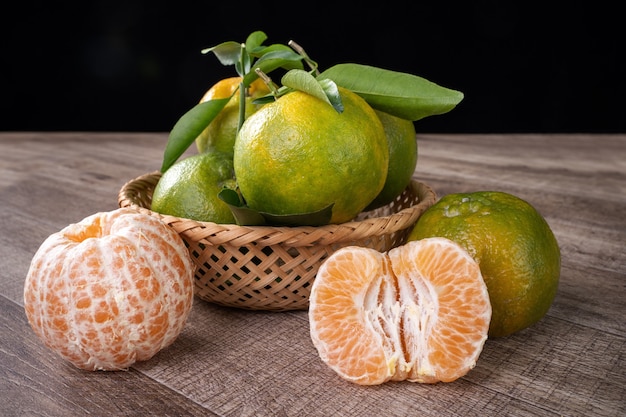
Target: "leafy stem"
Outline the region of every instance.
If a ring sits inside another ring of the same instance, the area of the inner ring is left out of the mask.
[[[245,101],[250,83],[261,77],[272,93],[254,100],[255,104],[268,103],[291,91],[298,90],[303,91],[329,103],[340,113],[343,109],[338,88],[345,88],[359,95],[373,108],[407,120],[416,121],[428,116],[444,114],[456,107],[464,97],[462,92],[443,87],[418,76],[365,65],[348,63],[336,65],[320,73],[317,63],[309,57],[305,50],[294,41],[289,41],[288,45],[279,44],[263,45],[267,38],[263,31],[255,31],[248,36],[245,43],[229,41],[201,50],[203,54],[212,52],[224,66],[234,65],[237,74],[243,78],[239,85],[239,111],[238,130],[245,121]],[[195,105],[178,120],[170,133],[164,154],[161,171],[165,172],[187,149],[228,103],[229,98],[215,99]],[[274,84],[268,74],[277,69],[285,70],[279,88]],[[311,71],[305,71],[303,61],[308,65]]]
[[[268,37],[262,31],[255,31],[248,36],[245,43],[229,41],[201,50],[203,54],[213,53],[224,66],[234,65],[237,74],[243,78],[238,88],[239,98],[239,113],[238,128],[240,128],[245,120],[245,100],[248,88],[253,81],[259,77],[256,70],[260,68],[265,74],[280,68],[286,71],[303,68],[303,57],[286,45],[274,44],[267,46],[263,44]],[[221,99],[215,99],[195,105],[178,120],[170,133],[163,157],[161,172],[164,172],[172,166],[227,104],[231,97]]]

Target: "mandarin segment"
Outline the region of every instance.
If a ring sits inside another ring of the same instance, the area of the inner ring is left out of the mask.
[[[486,340],[491,314],[491,307],[486,287],[478,266],[471,256],[455,243],[445,238],[431,238],[405,244],[384,253],[372,249],[353,246],[340,249],[331,255],[321,266],[312,287],[310,298],[309,315],[311,338],[322,360],[341,377],[357,384],[374,385],[393,380],[427,383],[450,382],[462,377],[474,367]]]
[[[478,265],[460,246],[450,240],[441,238],[432,238],[414,243],[410,243],[390,251],[389,255],[399,281],[417,281],[414,286],[420,290],[415,293],[417,300],[422,299],[410,311],[418,311],[422,314],[419,329],[426,329],[422,337],[429,338],[426,342],[427,348],[408,355],[418,358],[419,367],[414,367],[409,379],[421,382],[430,382],[434,379],[439,381],[450,382],[467,373],[475,364],[486,338],[491,316],[491,308],[488,297],[488,293]],[[412,318],[407,317],[407,323]]]
[[[393,374],[386,359],[392,353],[386,345],[388,338],[381,336],[383,324],[374,319],[377,315],[375,309],[378,304],[378,291],[372,291],[372,281],[378,279],[379,285],[382,278],[382,255],[375,250],[354,251],[347,250],[337,252],[323,263],[316,278],[324,280],[322,285],[313,286],[309,309],[311,329],[311,336],[321,358],[343,377],[357,383],[372,381],[379,383],[386,381]],[[343,364],[350,362],[349,371]],[[353,269],[355,264],[361,265],[358,270]],[[325,277],[334,277],[326,281]]]
[[[182,330],[193,304],[193,276],[194,268],[184,243],[177,233],[156,218],[130,209],[118,209],[111,212],[96,213],[49,236],[42,244],[34,256],[25,282],[24,293],[25,310],[31,327],[46,345],[79,368],[89,370],[112,370],[125,369],[137,361],[147,360],[174,341]]]

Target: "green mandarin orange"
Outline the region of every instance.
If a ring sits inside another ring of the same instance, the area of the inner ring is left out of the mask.
[[[493,312],[489,332],[490,337],[507,336],[533,325],[546,315],[555,297],[559,283],[561,255],[557,240],[547,222],[534,207],[527,202],[509,193],[494,191],[480,191],[471,193],[447,194],[423,213],[409,236],[409,241],[438,236],[449,238],[464,247],[478,263],[489,291]]]
[[[302,91],[291,92],[264,106],[245,121],[237,137],[234,150],[234,169],[241,193],[251,209],[275,215],[289,215],[309,213],[322,210],[332,205],[331,223],[339,223],[351,220],[377,196],[384,186],[389,162],[389,151],[383,126],[373,109],[359,96],[346,89],[338,88],[345,109],[340,113],[328,103]]]

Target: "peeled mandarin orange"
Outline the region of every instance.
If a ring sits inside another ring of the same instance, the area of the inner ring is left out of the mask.
[[[183,329],[193,303],[193,279],[194,268],[184,243],[177,233],[156,218],[127,208],[123,208],[108,212],[96,213],[49,236],[34,255],[25,281],[24,294],[25,311],[30,325],[44,344],[77,367],[86,370],[119,370],[127,368],[137,361],[148,360],[161,350],[173,343]]]
[[[312,285],[309,310],[310,335],[321,359],[342,378],[361,385],[371,385],[404,380],[423,383],[450,382],[462,377],[474,367],[486,341],[491,314],[489,296],[478,265],[467,252],[451,240],[435,237],[407,243],[384,253],[368,248],[350,246],[337,250],[322,264]]]

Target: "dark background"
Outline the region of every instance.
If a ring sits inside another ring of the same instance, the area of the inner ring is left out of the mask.
[[[233,67],[223,67],[213,54],[203,55],[200,50],[230,40],[243,42],[251,31],[262,30],[269,36],[265,44],[297,41],[323,69],[338,63],[355,62],[418,75],[441,85],[464,92],[466,98],[450,113],[415,122],[419,132],[480,133],[517,132],[609,133],[626,132],[623,100],[625,89],[624,39],[622,15],[598,2],[570,1],[559,7],[547,1],[537,5],[527,2],[480,1],[450,2],[378,2],[372,6],[362,2],[347,6],[309,2],[254,3],[228,2],[172,2],[154,1],[116,2],[102,0],[67,3],[37,1],[14,3],[13,11],[2,13],[0,69],[1,107],[0,130],[169,131],[180,116],[198,102],[204,91],[220,78],[236,75]]]

